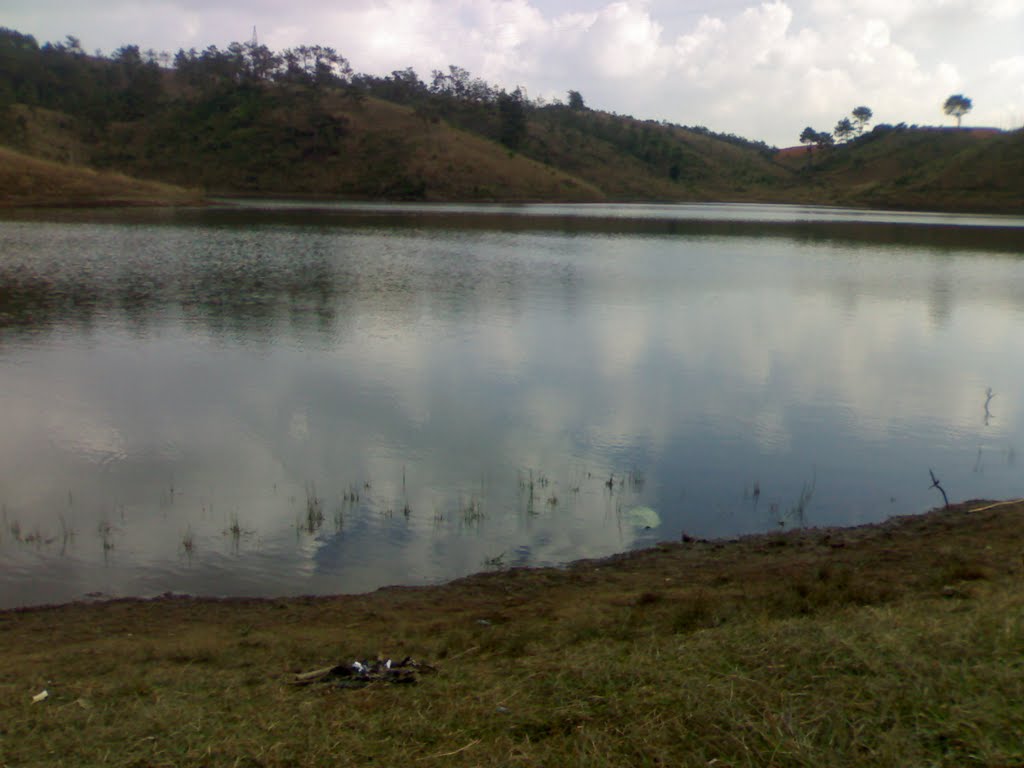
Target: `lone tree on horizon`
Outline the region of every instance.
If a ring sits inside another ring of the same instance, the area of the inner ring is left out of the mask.
[[[836,140],[843,142],[848,141],[855,130],[853,125],[849,118],[845,117],[839,120],[833,131]]]
[[[817,141],[818,132],[813,128],[808,126],[805,127],[800,135],[800,143],[807,145],[807,163],[810,167],[813,151],[813,146]]]
[[[973,105],[971,99],[966,97],[961,94],[957,94],[949,96],[944,104],[943,109],[946,114],[956,117],[957,123],[957,128],[960,128],[962,116],[970,111]]]
[[[858,106],[851,113],[857,125],[857,130],[858,136],[863,134],[866,124],[873,118],[873,113],[871,109],[866,106]]]

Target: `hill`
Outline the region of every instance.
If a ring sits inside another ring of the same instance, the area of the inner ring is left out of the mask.
[[[845,144],[812,152],[782,150],[732,135],[588,109],[579,93],[570,90],[569,104],[530,101],[520,89],[507,93],[454,66],[424,83],[411,68],[382,77],[354,73],[346,60],[330,48],[303,46],[277,54],[256,42],[178,52],[171,68],[127,45],[108,59],[88,56],[75,43],[38,45],[32,37],[0,28],[0,143],[27,155],[68,164],[66,187],[75,194],[62,199],[52,167],[30,184],[24,170],[6,195],[30,203],[77,202],[83,166],[224,195],[305,196],[392,200],[465,201],[712,201],[789,202],[904,208],[1017,211],[1024,196],[1023,134],[882,126]]]
[[[668,201],[747,200],[763,199],[786,188],[792,177],[791,171],[774,163],[768,146],[732,137],[719,135],[702,128],[696,129],[589,110],[575,110],[558,105],[538,109],[530,114],[529,129],[520,150],[547,164],[567,169],[598,186],[608,197],[618,200],[663,200]]]
[[[1020,212],[1024,193],[1024,131],[1004,132],[988,129],[925,128],[883,125],[848,144],[811,152],[809,165],[807,148],[791,148],[778,153],[779,162],[801,174],[807,184],[818,188],[820,193],[845,204],[887,208],[929,208],[934,209]]]
[[[216,96],[222,104],[198,111],[185,105],[150,120],[110,126],[112,140],[95,153],[98,164],[127,169],[142,176],[201,186],[216,194],[341,196],[366,199],[479,200],[521,201],[559,199],[586,202],[604,200],[603,192],[581,178],[507,150],[482,137],[439,121],[426,120],[412,109],[371,97],[354,100],[341,93],[327,93],[310,102],[304,91],[262,89],[254,93],[244,91]]]
[[[0,207],[64,205],[83,206],[132,205],[178,205],[199,203],[202,195],[196,190],[190,190],[163,183],[134,179],[117,172],[99,172],[88,168],[76,167],[30,156],[0,146]]]

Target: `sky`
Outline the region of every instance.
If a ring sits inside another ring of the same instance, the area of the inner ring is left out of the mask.
[[[111,52],[126,44],[167,52],[250,40],[255,27],[259,42],[277,51],[303,44],[330,45],[347,58],[356,72],[379,75],[412,66],[426,83],[432,71],[457,65],[501,88],[523,87],[532,99],[564,100],[569,89],[578,90],[591,108],[732,133],[781,147],[795,145],[804,126],[829,131],[856,106],[867,105],[874,113],[873,124],[955,125],[941,108],[948,95],[964,94],[975,104],[963,125],[1024,128],[1024,0],[721,0],[292,0],[286,3],[275,0],[3,0],[0,25],[33,35],[41,43],[75,35],[87,51]]]

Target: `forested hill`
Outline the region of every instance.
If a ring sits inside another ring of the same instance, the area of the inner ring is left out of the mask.
[[[107,58],[87,55],[73,37],[63,43],[39,45],[32,37],[0,28],[0,143],[32,156],[206,190],[210,194],[343,196],[362,199],[635,201],[728,200],[873,204],[1004,210],[1024,197],[1024,157],[1020,132],[991,136],[880,127],[850,143],[812,154],[787,155],[763,143],[708,131],[590,110],[579,93],[569,90],[566,103],[545,104],[491,85],[457,67],[431,73],[428,84],[412,68],[378,76],[355,73],[343,56],[324,46],[305,46],[276,53],[254,42],[160,55],[126,45]]]

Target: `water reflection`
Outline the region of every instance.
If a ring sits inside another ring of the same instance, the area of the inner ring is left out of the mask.
[[[415,225],[367,226],[365,215],[395,223],[392,213],[316,214],[280,209],[269,213],[208,211],[117,223],[14,221],[0,225],[0,398],[0,483],[5,604],[70,599],[89,593],[146,594],[168,590],[238,594],[366,590],[385,583],[431,581],[491,566],[556,562],[603,554],[681,532],[725,537],[806,518],[812,524],[853,523],[933,506],[927,471],[933,466],[955,498],[1020,494],[1013,460],[1024,426],[1019,406],[1024,268],[1004,250],[1013,228],[978,228],[877,240],[831,228],[826,236],[753,235],[751,228],[676,232],[607,225],[520,227],[451,227],[452,217],[403,212]],[[658,511],[663,525],[647,531],[628,512],[641,505]]]

